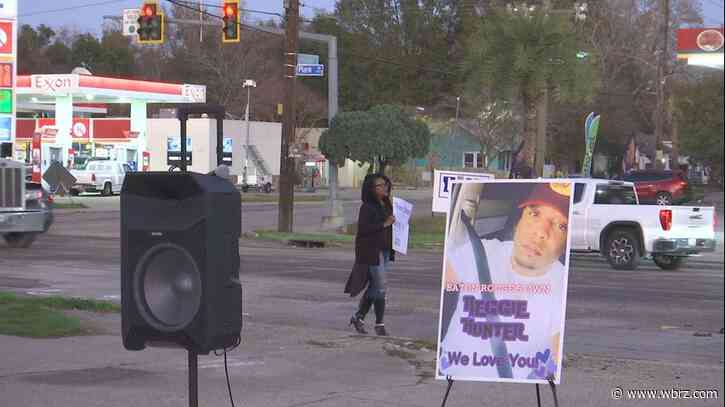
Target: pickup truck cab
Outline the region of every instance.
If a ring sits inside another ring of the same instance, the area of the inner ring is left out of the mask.
[[[654,261],[660,268],[669,270],[678,269],[685,257],[715,250],[716,244],[714,227],[715,209],[711,207],[640,205],[634,184],[629,182],[582,178],[570,180],[574,187],[574,192],[571,225],[571,249],[575,251],[600,252],[615,269],[634,270],[643,256],[651,255]]]
[[[109,196],[115,193],[120,193],[125,176],[131,169],[128,164],[116,161],[108,160],[89,160],[84,170],[71,170],[71,173],[77,180],[71,189],[71,193],[76,195],[83,192],[100,192],[105,196]]]

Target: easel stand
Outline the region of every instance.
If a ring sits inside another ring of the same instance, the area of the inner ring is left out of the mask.
[[[453,385],[454,380],[451,376],[447,376],[446,379],[448,383],[446,391],[444,397],[442,401],[441,407],[445,407],[447,402],[448,397]],[[556,386],[553,380],[553,377],[548,377],[547,379],[552,392],[554,403],[554,407],[559,407],[558,403],[558,399],[556,391]],[[536,391],[537,407],[542,407],[541,401],[540,390],[539,384],[537,382],[536,387]]]
[[[189,391],[189,407],[198,407],[198,354],[192,350],[188,350],[188,369]]]

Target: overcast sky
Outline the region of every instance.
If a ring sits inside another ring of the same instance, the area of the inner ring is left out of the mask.
[[[34,25],[44,24],[54,27],[67,26],[75,28],[80,31],[100,33],[104,15],[121,15],[124,8],[139,8],[143,0],[18,0],[19,5],[20,23]],[[723,25],[723,0],[701,0],[707,25]],[[246,7],[250,9],[282,13],[283,0],[246,0]],[[304,0],[300,2],[306,6],[301,8],[303,15],[310,16],[314,15],[314,8],[332,10],[335,2],[334,0]],[[269,16],[251,13],[251,17],[257,19],[268,19]],[[205,3],[222,3],[218,0],[204,0]],[[170,3],[163,1],[166,5]],[[195,0],[186,0],[192,2]]]

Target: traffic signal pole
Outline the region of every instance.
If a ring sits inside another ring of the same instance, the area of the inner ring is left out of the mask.
[[[280,163],[278,232],[293,232],[294,188],[294,173],[295,169],[294,158],[290,157],[289,146],[295,142],[296,130],[296,95],[295,91],[296,77],[298,35],[299,5],[299,0],[285,0],[285,63],[284,68],[285,94]]]
[[[339,110],[338,99],[339,82],[338,77],[338,60],[337,37],[331,35],[305,32],[299,32],[299,37],[304,39],[327,44],[328,50],[328,124],[329,126]],[[323,217],[321,226],[325,229],[339,229],[345,226],[343,207],[338,197],[338,164],[330,161],[329,166],[329,175],[328,216]],[[165,20],[171,24],[213,26],[218,27],[218,23],[188,19],[169,18]],[[251,26],[240,23],[241,29],[266,32],[275,35],[285,35],[285,31],[274,27],[258,26]],[[105,15],[104,19],[122,22],[122,17]]]

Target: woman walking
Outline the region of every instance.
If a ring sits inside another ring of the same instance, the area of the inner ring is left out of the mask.
[[[392,204],[390,200],[391,184],[390,180],[382,174],[370,174],[364,180],[361,194],[362,204],[359,213],[355,243],[355,265],[345,288],[345,292],[355,296],[368,284],[367,288],[360,300],[357,312],[351,317],[349,322],[358,333],[365,334],[364,319],[370,308],[374,306],[375,318],[375,334],[382,336],[388,336],[384,323],[384,317],[386,297],[385,276],[390,261],[394,261],[394,252],[392,248],[392,226],[395,221],[393,214]]]

